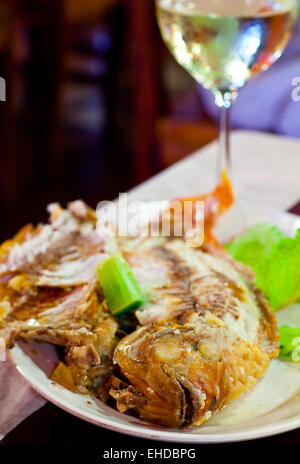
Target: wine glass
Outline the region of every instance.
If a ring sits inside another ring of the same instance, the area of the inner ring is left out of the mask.
[[[220,146],[218,164],[218,176],[224,168],[229,171],[231,162],[230,153],[230,109],[236,98],[239,90],[252,77],[268,69],[281,55],[290,37],[292,28],[297,16],[297,5],[296,0],[156,0],[156,9],[159,26],[164,40],[178,62],[193,76],[195,80],[213,93],[215,97],[215,102],[220,108]]]

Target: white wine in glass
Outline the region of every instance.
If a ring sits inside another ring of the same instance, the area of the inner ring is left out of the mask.
[[[296,0],[156,0],[156,7],[159,26],[164,40],[178,62],[193,76],[196,81],[214,93],[216,103],[220,108],[220,158],[217,170],[230,169],[230,145],[229,141],[230,123],[230,109],[237,96],[239,90],[252,77],[268,69],[281,55],[290,37],[291,31],[297,16],[297,7]]]

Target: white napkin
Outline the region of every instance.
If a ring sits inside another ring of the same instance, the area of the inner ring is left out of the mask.
[[[8,355],[6,362],[0,362],[0,440],[18,425],[25,419],[43,406],[46,402],[41,396],[36,393],[22,377],[17,370]]]

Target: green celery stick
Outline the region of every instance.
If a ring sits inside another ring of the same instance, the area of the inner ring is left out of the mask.
[[[116,316],[135,310],[143,304],[144,300],[140,287],[133,274],[132,270],[127,262],[119,252],[102,261],[96,268],[97,275],[109,308],[112,314]]]

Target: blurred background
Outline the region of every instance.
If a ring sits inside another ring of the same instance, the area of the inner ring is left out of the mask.
[[[99,201],[111,199],[215,139],[218,135],[217,118],[211,97],[197,86],[189,75],[176,63],[162,42],[155,19],[153,0],[0,0],[0,76],[6,79],[7,101],[0,104],[0,241],[12,234],[26,222],[46,220],[46,206],[49,202],[58,201],[64,204],[79,197],[95,207]],[[283,58],[265,75],[247,86],[237,101],[233,116],[234,128],[247,128],[300,137],[299,115],[300,107],[290,99],[292,78],[300,74],[300,44],[297,27],[293,39]]]

